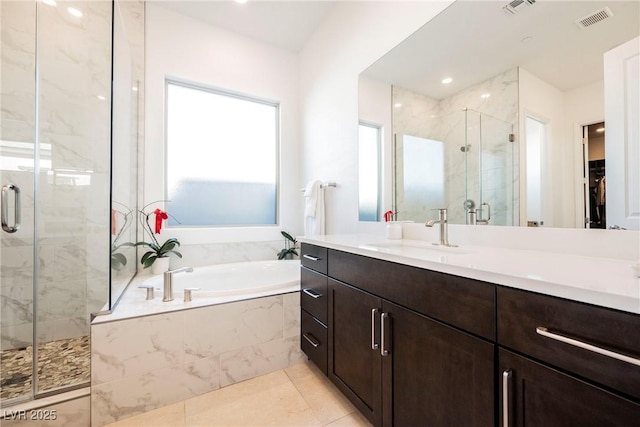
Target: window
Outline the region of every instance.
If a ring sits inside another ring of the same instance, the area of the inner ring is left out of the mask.
[[[381,128],[378,126],[364,123],[360,123],[359,128],[359,221],[378,221],[380,217],[379,211],[380,201],[380,156]]]
[[[166,191],[170,214],[169,225],[194,226],[232,226],[273,225],[277,223],[277,176],[279,104],[206,88],[169,81],[167,85],[166,132],[167,137]]]

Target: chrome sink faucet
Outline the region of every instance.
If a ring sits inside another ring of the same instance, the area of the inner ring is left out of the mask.
[[[453,245],[448,242],[448,232],[447,211],[446,207],[445,208],[437,209],[439,217],[438,220],[428,220],[425,224],[426,227],[433,227],[436,223],[440,224],[440,236],[439,243],[434,243],[434,245],[437,245],[449,247],[455,247],[458,245]]]
[[[194,271],[192,267],[184,267],[174,270],[166,271],[163,275],[164,281],[163,298],[163,302],[173,301],[173,275],[181,272],[185,272],[189,273]]]

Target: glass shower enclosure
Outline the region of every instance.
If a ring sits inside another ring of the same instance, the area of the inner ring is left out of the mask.
[[[89,336],[91,315],[102,310],[109,299],[109,227],[112,24],[113,3],[109,1],[44,2],[40,1],[1,1],[0,6],[1,34],[1,61],[0,184],[2,188],[2,229],[0,235],[0,403],[2,407],[88,385],[90,377],[90,347]]]
[[[393,208],[397,220],[421,222],[434,217],[433,210],[446,207],[448,211],[448,222],[455,224],[470,224],[475,216],[476,224],[512,225],[514,220],[514,169],[513,124],[471,109],[464,109],[441,117],[424,127],[421,135],[395,134],[394,149],[394,174]]]

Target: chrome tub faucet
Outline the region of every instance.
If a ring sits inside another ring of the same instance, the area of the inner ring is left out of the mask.
[[[163,276],[164,280],[163,298],[163,302],[173,301],[173,275],[178,273],[185,272],[189,273],[194,271],[192,267],[185,267],[181,268],[164,272]]]

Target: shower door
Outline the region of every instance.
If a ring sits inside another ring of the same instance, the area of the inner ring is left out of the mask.
[[[34,305],[34,177],[36,149],[35,129],[36,125],[35,91],[36,59],[36,2],[2,1],[0,5],[1,36],[2,44],[0,94],[1,109],[0,122],[0,184],[2,188],[2,230],[0,236],[0,396],[1,402],[18,401],[30,398],[33,384],[32,371]]]
[[[466,213],[472,205],[477,211],[477,217],[480,223],[487,220],[490,225],[513,225],[513,158],[512,125],[505,121],[467,108],[465,112],[466,122],[466,143],[461,149],[465,156],[465,199],[463,203]]]
[[[45,396],[89,384],[90,374],[89,328],[91,314],[100,311],[108,300],[110,211],[109,202],[110,163],[111,53],[112,1],[43,2],[39,1],[2,1],[0,5],[2,56],[0,147],[0,177],[3,226],[0,232],[0,403],[3,407],[22,401]]]

